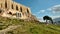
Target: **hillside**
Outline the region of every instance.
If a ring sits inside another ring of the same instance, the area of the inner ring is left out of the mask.
[[[12,30],[5,33],[5,34],[60,34],[60,26],[57,25],[52,25],[52,24],[46,25],[46,24],[38,23],[38,22],[32,22],[31,20],[30,22],[24,21],[24,20],[19,20],[19,19],[10,19],[10,18],[4,18],[4,17],[0,17],[0,34],[2,30],[5,31],[4,29],[7,29],[8,30],[10,28],[10,29],[13,29]],[[15,26],[20,25],[19,27],[16,28]],[[14,25],[16,25],[14,26]],[[11,27],[11,28],[10,27]],[[14,29],[15,28],[15,29]]]

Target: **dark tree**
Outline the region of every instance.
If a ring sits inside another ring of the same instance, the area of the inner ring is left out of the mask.
[[[48,16],[44,16],[43,19],[44,21],[45,19],[47,24],[48,22],[47,23],[48,20],[51,21],[52,25],[53,23],[53,22],[52,18]]]
[[[49,18],[52,24],[53,24],[53,21],[51,17]]]

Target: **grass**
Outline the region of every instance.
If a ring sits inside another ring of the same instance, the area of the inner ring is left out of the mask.
[[[60,34],[60,26],[51,24],[48,25],[39,23],[37,22],[31,22],[33,21],[28,22],[23,20],[16,19],[12,19],[8,18],[0,17],[0,30],[4,29],[11,25],[20,25],[22,26],[14,30],[7,33],[5,34],[10,34],[8,33],[13,34]]]

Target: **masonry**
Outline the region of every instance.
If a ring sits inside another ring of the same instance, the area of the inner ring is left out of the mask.
[[[0,16],[6,17],[17,18],[22,19],[26,19],[30,17],[31,17],[31,12],[30,8],[20,4],[12,0],[0,0]]]

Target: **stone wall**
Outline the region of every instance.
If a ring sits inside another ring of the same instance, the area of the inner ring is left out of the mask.
[[[0,16],[7,17],[11,17],[15,18],[26,19],[30,17],[31,17],[31,12],[30,8],[20,4],[15,2],[12,0],[0,0],[0,8],[3,12],[4,13]]]

